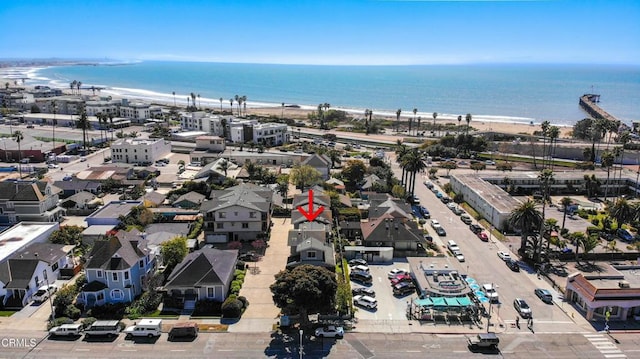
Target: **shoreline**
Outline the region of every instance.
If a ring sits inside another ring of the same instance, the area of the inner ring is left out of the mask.
[[[95,96],[101,96],[108,95],[115,99],[125,99],[136,100],[171,107],[175,104],[179,107],[186,107],[188,94],[180,94],[164,93],[150,90],[114,87],[102,85],[84,83],[81,92],[85,95],[94,95],[89,86],[94,86],[99,89]],[[540,129],[541,123],[529,118],[492,115],[473,115],[470,126],[481,132],[490,131],[514,134],[532,134]],[[246,108],[249,114],[280,118],[284,112],[285,117],[300,120],[307,119],[308,114],[317,110],[317,106],[305,104],[285,103],[284,110],[281,103],[273,103],[248,100]],[[32,87],[38,85],[44,85],[62,89],[63,93],[68,94],[69,89],[58,80],[38,76],[38,71],[58,65],[49,66],[9,67],[0,69],[0,74],[3,82],[26,79],[25,85],[19,83],[20,86]],[[215,111],[220,109],[229,111],[230,103],[228,99],[223,99],[222,104],[219,99],[205,98],[197,99],[198,107],[211,109]],[[432,113],[417,112],[415,116],[409,111],[403,111],[399,120],[404,123],[416,117],[422,117],[422,123],[433,123]],[[458,115],[437,113],[436,123],[441,124],[451,123],[457,126],[457,119]],[[396,114],[387,110],[379,110],[373,109],[373,118],[396,121]],[[329,108],[346,112],[354,118],[364,118],[364,109],[335,107]],[[550,123],[560,128],[561,132],[561,138],[569,138],[574,125]],[[461,126],[466,127],[465,114],[461,114],[462,118]],[[235,100],[233,108],[237,109]],[[12,77],[6,77],[10,73]]]

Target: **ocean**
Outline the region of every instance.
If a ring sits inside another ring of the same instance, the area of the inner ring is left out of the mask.
[[[422,118],[432,118],[432,113],[437,111],[439,119],[455,118],[459,115],[472,114],[474,120],[505,122],[539,123],[546,120],[559,125],[571,125],[587,116],[578,106],[579,97],[587,92],[601,94],[601,107],[625,123],[640,119],[640,66],[608,65],[442,65],[408,66],[327,66],[143,61],[138,63],[49,67],[33,72],[28,84],[46,84],[67,88],[72,80],[82,81],[83,88],[90,86],[106,87],[100,93],[173,103],[175,91],[175,102],[184,105],[191,92],[200,95],[199,105],[220,108],[219,98],[223,98],[222,106],[228,108],[230,99],[236,95],[247,96],[247,107],[266,106],[280,107],[282,103],[299,105],[303,108],[316,108],[319,103],[329,103],[332,108],[344,109],[356,114],[372,109],[375,114],[395,116],[396,109],[401,109],[403,115],[412,116],[414,107]]]

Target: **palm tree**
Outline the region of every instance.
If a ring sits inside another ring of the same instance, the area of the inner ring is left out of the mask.
[[[86,132],[89,127],[89,123],[85,107],[81,105],[80,111],[80,115],[78,123],[78,127],[82,129],[83,135],[83,147],[86,151],[87,147],[87,136]]]
[[[283,120],[284,116],[285,103],[283,102],[282,101],[281,108],[281,120]]]
[[[191,101],[193,107],[192,111],[195,111],[196,107],[196,101],[195,103],[196,98],[196,94],[193,92],[190,93]]]
[[[400,132],[399,131],[399,121],[401,114],[402,110],[400,109],[399,108],[396,112],[396,133]]]
[[[235,95],[234,98],[235,101],[237,105],[238,112],[238,116],[240,116],[240,103],[241,99],[239,95]]]
[[[201,98],[200,94],[197,94],[198,102],[198,108],[201,109],[201,105],[200,98]]]
[[[541,126],[543,139],[542,156],[542,166],[543,170],[545,168],[546,150],[546,144],[547,136],[550,124],[550,122],[546,120],[542,122]]]
[[[620,164],[619,181],[621,181],[624,167],[624,150],[625,146],[631,139],[629,131],[625,131],[619,135],[616,141],[622,144],[621,149],[620,158]],[[619,196],[619,192],[620,188],[618,185],[617,189],[616,196]]]
[[[233,103],[234,101],[232,97],[230,100],[229,98],[230,108],[231,115],[233,115]]]
[[[416,121],[416,115],[418,111],[418,109],[416,108],[414,108],[413,111],[412,110],[414,116],[413,117],[413,123],[417,122]],[[408,134],[411,135],[411,122],[408,124],[410,124],[409,126],[409,130]]]
[[[369,114],[368,121],[366,123],[366,129],[365,127],[366,134],[367,136],[370,132],[370,128],[372,121],[372,116],[373,112],[374,111],[370,110],[368,116]]]
[[[421,116],[418,116],[416,132],[416,136],[419,136],[420,129],[421,123]]]
[[[176,103],[176,99],[175,95],[176,95],[175,91],[172,91],[174,102],[174,107],[177,107]]]
[[[219,98],[220,104],[220,110],[221,114],[223,110],[222,105],[223,107],[223,98],[221,97]]]
[[[459,136],[459,131],[461,126],[462,116],[459,115],[457,118],[459,125],[458,124],[458,129],[457,133]]]
[[[415,189],[417,173],[422,171],[427,167],[418,148],[412,148],[404,157],[402,164],[403,167],[406,171],[410,175],[408,183],[407,190],[413,197]]]
[[[615,156],[611,151],[606,150],[602,153],[601,158],[601,167],[606,169],[607,171],[607,178],[605,186],[604,200],[605,202],[607,201],[609,186],[610,172],[611,166],[612,166],[614,162]]]
[[[243,107],[244,115],[247,116],[247,112],[246,108],[247,104],[247,96],[245,95],[243,95],[242,98]]]
[[[609,215],[616,220],[619,229],[621,228],[623,223],[626,223],[632,220],[634,216],[633,208],[625,198],[621,198],[616,201],[614,205],[608,208]]]
[[[187,97],[187,104],[188,102],[186,110],[189,111],[190,111],[190,97]]]
[[[433,126],[435,132],[436,124],[436,119],[438,115],[438,113],[437,112],[433,112],[432,116],[433,118]]]
[[[555,156],[555,149],[557,146],[557,138],[558,140],[560,134],[560,130],[559,127],[555,126],[551,126],[548,131],[548,135],[550,139],[550,158],[551,168],[553,171],[554,165],[554,164],[553,160]]]
[[[111,133],[111,140],[113,143],[113,138],[114,134],[112,130],[113,130],[114,127],[113,122],[114,114],[110,112],[108,113],[109,123],[109,129]]]
[[[13,134],[14,139],[18,145],[19,151],[18,155],[19,159],[18,165],[20,178],[22,179],[22,174],[21,170],[22,166],[22,161],[21,142],[24,138],[24,136],[20,130],[16,130]]]
[[[508,222],[510,226],[521,231],[521,243],[519,251],[522,255],[526,253],[526,245],[529,235],[532,234],[539,229],[543,222],[543,218],[541,212],[536,209],[536,202],[529,200],[527,200],[511,212],[508,219]]]
[[[77,86],[78,94],[81,95],[80,89],[81,89],[82,82],[78,81],[76,85]]]
[[[467,113],[465,117],[466,125],[467,123],[466,131],[466,135],[468,135],[470,122],[472,121],[472,115],[469,113]]]
[[[405,187],[406,190],[405,173],[405,169],[401,164],[403,163],[405,157],[409,151],[409,147],[403,144],[399,144],[401,145],[397,146],[395,151],[396,155],[396,160],[398,164],[400,164],[402,169],[401,182]]]
[[[218,164],[218,168],[224,172],[225,177],[227,177],[227,173],[229,168],[230,168],[230,164],[229,161],[225,160],[223,160]]]
[[[569,197],[563,197],[560,202],[560,203],[562,206],[563,210],[563,214],[562,229],[566,228],[565,227],[565,224],[568,207],[573,203],[572,199]]]

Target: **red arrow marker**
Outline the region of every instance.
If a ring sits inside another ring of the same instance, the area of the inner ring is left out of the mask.
[[[320,206],[314,213],[313,208],[313,190],[309,190],[309,196],[308,194],[309,201],[308,208],[308,212],[301,206],[296,207],[300,213],[301,213],[306,217],[309,222],[314,221],[324,210],[324,206]]]

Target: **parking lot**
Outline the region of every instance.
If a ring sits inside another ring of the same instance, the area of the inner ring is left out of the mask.
[[[366,308],[355,306],[356,310],[356,316],[358,319],[371,320],[406,320],[406,314],[407,302],[417,297],[417,294],[408,295],[400,297],[394,296],[388,277],[388,272],[392,269],[397,268],[409,271],[409,265],[405,262],[397,262],[393,264],[381,265],[369,264],[370,273],[373,280],[372,286],[368,287],[375,291],[378,306],[376,310],[369,310]],[[352,289],[363,286],[361,284],[351,281]]]

